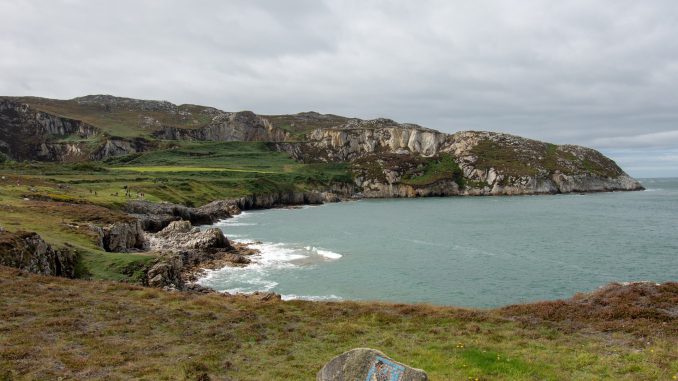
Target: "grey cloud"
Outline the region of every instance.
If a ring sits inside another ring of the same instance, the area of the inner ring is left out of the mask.
[[[260,113],[289,113],[312,110],[369,118],[384,116],[447,131],[473,129],[502,131],[562,143],[584,144],[606,149],[667,150],[676,146],[678,83],[677,2],[668,0],[632,1],[628,0],[520,1],[485,0],[473,1],[314,1],[95,1],[0,0],[0,52],[0,93],[68,98],[90,93],[109,93],[124,96],[169,100],[176,103],[202,103],[228,110],[251,109]],[[628,158],[628,151],[611,151]]]

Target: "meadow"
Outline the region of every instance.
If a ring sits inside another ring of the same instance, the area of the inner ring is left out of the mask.
[[[606,318],[568,302],[528,305],[516,309],[472,310],[424,305],[343,302],[265,301],[240,296],[206,295],[170,292],[114,282],[71,280],[29,274],[0,266],[0,370],[0,379],[10,380],[37,379],[63,379],[311,380],[323,364],[339,353],[355,347],[376,347],[397,360],[426,370],[431,380],[672,380],[678,373],[678,358],[675,326],[668,325],[654,309],[635,310],[614,303],[614,299],[600,299],[597,304],[608,303],[614,313]],[[678,292],[675,283],[660,287],[656,303],[673,303]]]

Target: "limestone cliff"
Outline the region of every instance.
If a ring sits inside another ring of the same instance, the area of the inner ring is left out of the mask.
[[[412,124],[400,124],[388,119],[379,119],[367,121],[354,119],[335,127],[317,129],[307,134],[305,141],[295,144],[279,145],[280,149],[285,150],[298,160],[310,162],[319,161],[350,161],[370,154],[382,153],[414,154],[428,157],[437,154],[445,142],[448,136],[443,133]]]
[[[579,146],[551,144],[501,133],[469,131],[447,134],[413,124],[401,124],[389,119],[364,120],[309,112],[290,115],[260,116],[248,111],[226,112],[210,107],[191,105],[175,105],[166,101],[151,101],[100,95],[93,95],[68,100],[52,100],[40,98],[0,98],[0,159],[64,161],[97,160],[155,149],[166,145],[162,140],[229,141],[265,141],[271,149],[286,152],[299,162],[347,162],[357,191],[366,197],[409,197],[443,195],[499,195],[610,191],[643,189],[641,185],[621,170],[614,162],[597,151]],[[282,194],[257,195],[242,203],[263,207],[282,204],[313,203],[314,195]],[[195,218],[169,213],[156,213],[161,219],[144,219],[144,228],[160,228],[171,221],[167,216],[185,218],[197,222]]]
[[[340,126],[314,130],[301,142],[288,142],[274,145],[279,150],[287,152],[297,160],[308,162],[350,161],[356,185],[360,187],[364,197],[408,197],[450,195],[500,195],[587,192],[643,189],[639,183],[628,175],[611,160],[595,150],[579,146],[550,144],[507,134],[470,131],[447,134],[410,124],[398,124],[385,118],[372,121],[351,121]]]

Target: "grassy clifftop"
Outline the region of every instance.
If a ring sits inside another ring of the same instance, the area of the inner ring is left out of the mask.
[[[93,223],[100,226],[129,219],[128,215],[118,210],[128,201],[141,199],[153,202],[168,202],[193,206],[198,206],[214,201],[256,194],[323,189],[333,184],[352,181],[343,164],[301,164],[280,153],[269,150],[264,142],[197,142],[184,141],[167,143],[158,150],[134,154],[99,162],[69,164],[40,162],[0,164],[0,226],[12,231],[20,230],[37,232],[49,243],[58,248],[68,244],[81,253],[83,276],[96,278],[134,281],[135,270],[153,260],[153,256],[136,253],[105,253],[96,243],[96,236],[86,225]],[[130,196],[126,196],[126,189],[130,189]]]
[[[600,306],[601,316],[589,315],[580,298],[548,305],[542,304],[524,306],[518,309],[483,311],[419,305],[344,302],[340,303],[262,301],[253,298],[173,293],[126,284],[96,281],[89,282],[32,275],[0,266],[0,377],[7,379],[131,379],[296,380],[312,380],[324,362],[347,349],[365,346],[378,348],[398,360],[426,370],[432,380],[478,379],[483,380],[572,380],[576,379],[669,380],[678,373],[676,318],[662,312],[663,304],[676,303],[678,296],[677,284],[617,288],[587,296]],[[642,296],[653,298],[654,306],[640,304],[633,308],[620,303],[624,300],[643,301]]]

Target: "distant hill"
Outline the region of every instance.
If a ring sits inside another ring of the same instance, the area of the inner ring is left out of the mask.
[[[580,192],[642,189],[639,183],[627,175],[614,162],[597,151],[580,146],[551,144],[501,133],[468,131],[448,134],[413,124],[401,124],[389,119],[366,120],[308,112],[291,115],[258,115],[250,111],[228,112],[211,107],[195,105],[175,105],[166,101],[141,100],[103,95],[90,95],[69,100],[60,100],[32,97],[0,97],[0,154],[8,160],[72,162],[106,159],[167,148],[165,142],[182,141],[231,142],[266,142],[270,150],[284,152],[300,163],[329,162],[349,163],[349,170],[362,195],[368,197],[405,197],[465,194],[469,195]]]

